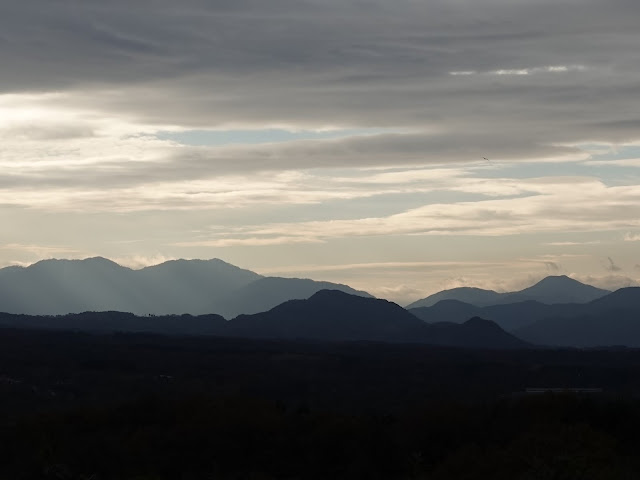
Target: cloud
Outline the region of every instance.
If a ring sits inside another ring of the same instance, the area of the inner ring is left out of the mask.
[[[208,240],[184,242],[178,242],[173,244],[173,246],[184,247],[220,247],[243,246],[265,246],[289,244],[304,243],[321,243],[322,240],[315,238],[306,238],[298,236],[282,236],[278,237],[259,238],[257,237],[241,238],[224,238],[213,240]]]
[[[596,245],[602,243],[599,241],[585,241],[581,242],[569,241],[559,241],[557,242],[551,242],[545,243],[545,245],[552,246],[573,246],[592,245]]]
[[[0,54],[4,69],[2,89],[6,92],[74,92],[70,104],[135,119],[137,123],[207,127],[228,125],[387,126],[439,126],[445,133],[483,132],[495,147],[519,131],[554,145],[595,137],[610,140],[635,134],[633,124],[620,130],[621,123],[636,118],[625,106],[638,90],[635,79],[637,42],[634,22],[639,9],[632,2],[616,1],[610,6],[589,1],[576,8],[572,1],[532,4],[466,0],[457,9],[443,1],[430,2],[428,9],[418,2],[397,1],[391,14],[385,2],[367,0],[365,10],[359,2],[274,0],[267,6],[254,1],[220,2],[183,1],[179,10],[167,0],[132,4],[119,0],[102,5],[64,0],[54,3],[38,0],[6,6],[0,25],[6,43]]]
[[[595,275],[574,275],[576,274],[570,276],[584,283],[608,290],[614,291],[621,288],[640,286],[640,282],[636,279],[621,275],[593,276]]]
[[[114,257],[110,259],[122,266],[124,266],[133,269],[140,269],[151,266],[160,264],[172,260],[176,260],[176,256],[167,256],[160,254],[156,254],[154,255],[134,255],[119,257]]]
[[[587,68],[583,65],[549,65],[551,66],[511,69],[499,69],[486,72],[479,72],[472,70],[454,71],[448,73],[455,76],[460,75],[466,76],[469,75],[483,74],[487,75],[510,76],[520,76],[531,75],[541,73],[565,73],[575,71],[583,71]]]
[[[288,274],[306,272],[328,272],[362,270],[391,270],[395,272],[402,271],[424,271],[424,269],[471,268],[483,267],[487,268],[502,265],[502,262],[469,261],[417,261],[415,262],[374,262],[326,265],[309,264],[290,267],[275,267],[271,269],[263,269],[260,273],[279,274]]]
[[[58,255],[75,256],[82,253],[73,248],[63,246],[41,245],[33,244],[11,243],[6,244],[0,244],[0,250],[12,251],[31,254],[39,258],[50,258]]]
[[[520,187],[538,193],[519,197],[449,203],[432,203],[387,216],[316,221],[270,223],[240,228],[225,234],[237,239],[250,238],[252,242],[258,239],[301,240],[324,240],[332,238],[395,235],[468,235],[493,236],[548,232],[584,232],[619,229],[640,224],[637,208],[640,198],[640,187],[608,187],[588,179],[574,179],[576,183],[566,180],[564,184],[559,181],[527,181]],[[611,261],[608,269],[618,268]]]
[[[549,261],[545,262],[544,263],[544,264],[548,271],[552,272],[556,272],[560,271],[561,267],[558,263]]]
[[[384,1],[367,0],[365,12],[358,2],[276,0],[267,7],[254,1],[204,3],[196,0],[186,0],[179,9],[165,0],[133,7],[122,0],[106,4],[40,1],[8,4],[0,22],[5,47],[0,52],[4,72],[0,98],[0,134],[7,139],[0,147],[0,186],[7,194],[2,203],[45,206],[47,196],[54,206],[98,208],[104,198],[118,198],[116,209],[188,208],[197,203],[185,183],[234,175],[239,177],[291,170],[441,165],[477,162],[483,155],[500,164],[526,160],[585,161],[590,155],[577,146],[589,140],[614,144],[639,137],[636,114],[628,109],[628,99],[638,96],[634,15],[639,8],[627,1],[606,7],[590,1],[577,10],[572,3],[528,5],[496,1],[466,2],[459,10],[442,1],[432,2],[428,13],[415,2],[399,1],[391,17]],[[254,145],[192,146],[163,138],[161,133],[198,130],[273,129],[379,129],[377,134]],[[489,195],[496,182],[462,186],[469,193]],[[369,177],[371,182],[400,184],[399,173]],[[494,194],[504,195],[509,187],[505,181]],[[276,20],[283,28],[270,28]],[[166,191],[166,202],[157,196]]]
[[[640,234],[638,234],[626,233],[624,236],[624,241],[631,242],[640,241]]]
[[[620,267],[615,264],[611,257],[607,257],[608,263],[607,267],[605,268],[611,272],[618,272],[622,270]]]

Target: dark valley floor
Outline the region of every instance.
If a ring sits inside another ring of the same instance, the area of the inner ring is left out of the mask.
[[[628,349],[590,350],[480,350],[366,342],[313,342],[182,337],[134,334],[103,335],[6,329],[0,335],[1,478],[135,479],[220,478],[627,478],[640,470],[635,453],[639,445],[636,433],[640,425],[640,351]],[[528,387],[602,389],[598,394],[525,394]]]

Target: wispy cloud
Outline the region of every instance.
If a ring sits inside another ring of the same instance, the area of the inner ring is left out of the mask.
[[[0,244],[0,250],[19,252],[32,254],[39,258],[56,256],[57,255],[73,256],[82,253],[72,247],[44,245],[31,244],[11,243],[7,244]]]
[[[563,73],[579,71],[583,71],[587,68],[582,65],[553,65],[551,66],[511,69],[501,69],[490,71],[484,73],[491,75],[521,76],[526,75],[532,75],[540,73]]]
[[[556,242],[548,242],[543,245],[554,246],[576,246],[593,245],[597,245],[601,243],[600,241],[585,241],[581,242],[573,241],[560,241]]]
[[[394,235],[485,235],[492,236],[542,232],[584,232],[604,230],[611,230],[640,225],[640,221],[635,208],[640,200],[640,187],[607,187],[597,182],[584,181],[585,188],[575,189],[572,182],[562,185],[556,182],[529,183],[528,187],[539,192],[534,195],[512,198],[443,204],[439,203],[430,204],[385,217],[371,217],[346,220],[313,221],[290,223],[272,223],[236,230],[237,239],[249,238],[252,243],[258,239],[296,242],[296,238],[302,241],[318,240],[339,237]]]
[[[606,267],[607,270],[611,272],[618,272],[622,270],[613,260],[611,257],[607,257],[607,261],[608,263]]]

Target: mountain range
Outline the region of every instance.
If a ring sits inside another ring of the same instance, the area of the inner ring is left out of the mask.
[[[9,267],[0,269],[0,311],[36,315],[58,315],[91,311],[120,311],[143,315],[191,314],[200,315],[215,313],[230,319],[242,313],[255,313],[267,310],[289,299],[304,299],[323,289],[334,289],[357,295],[370,296],[367,292],[358,291],[346,285],[293,278],[265,277],[254,272],[237,267],[218,259],[208,260],[176,260],[137,270],[133,270],[101,257],[82,260],[44,260],[27,267]]]
[[[546,345],[580,347],[623,346],[640,348],[640,287],[630,287],[620,289],[604,297],[582,305],[574,305],[572,315],[568,315],[566,306],[562,316],[551,313],[535,322],[513,330],[517,336],[537,344]]]
[[[526,348],[528,344],[503,330],[493,322],[477,318],[470,319],[462,324],[444,323],[433,325],[427,324],[396,304],[389,301],[352,295],[338,290],[321,290],[307,299],[287,301],[265,312],[251,315],[241,315],[229,321],[218,315],[200,315],[136,316],[130,313],[116,312],[88,312],[58,316],[37,316],[0,313],[0,326],[11,327],[79,331],[101,333],[129,332],[180,335],[211,335],[225,337],[327,341],[351,341],[413,343],[446,346],[499,349]]]
[[[488,290],[465,288],[443,291],[411,305],[429,305],[406,309],[345,285],[294,278],[266,277],[219,260],[176,260],[138,270],[129,269],[104,258],[97,257],[84,260],[46,260],[27,267],[8,267],[0,270],[0,313],[0,325],[105,332],[123,331],[174,334],[350,341],[383,341],[494,348],[515,348],[526,344],[580,347],[622,345],[640,347],[640,287],[623,288],[612,293],[576,281],[565,276],[549,277],[524,290],[502,294]]]
[[[506,331],[530,343],[540,345],[579,347],[591,347],[623,345],[633,347],[640,347],[640,287],[627,287],[586,303],[545,304],[531,300],[515,303],[479,307],[455,300],[443,300],[430,307],[409,308],[410,312],[427,323],[448,322],[461,323],[474,316],[490,319]]]
[[[610,291],[587,285],[563,275],[564,276],[548,276],[532,286],[519,291],[500,293],[491,290],[469,287],[463,287],[446,290],[439,292],[414,302],[407,306],[408,309],[423,307],[430,307],[443,300],[456,300],[480,307],[521,302],[531,300],[546,304],[571,303],[585,303],[597,299],[611,292]]]

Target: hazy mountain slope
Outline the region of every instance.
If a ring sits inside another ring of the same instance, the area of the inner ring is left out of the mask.
[[[90,310],[108,310],[118,307],[126,311],[134,311],[144,304],[144,298],[137,296],[134,286],[133,271],[103,258],[92,258],[84,260],[45,260],[24,268],[0,269],[0,310],[13,313],[40,314],[60,314]]]
[[[331,288],[367,296],[367,292],[359,292],[347,286],[304,279],[265,278],[254,272],[236,267],[221,260],[176,260],[138,270],[132,270],[100,257],[82,260],[46,260],[27,267],[12,267],[0,269],[0,311],[38,315],[57,315],[90,311],[123,311],[141,315],[152,314],[160,315],[189,313],[194,315],[221,313],[229,318],[242,313],[254,313],[267,310],[289,299],[307,298],[322,289]]]
[[[216,312],[228,318],[232,318],[238,315],[265,312],[288,300],[297,299],[306,299],[322,290],[338,290],[349,294],[367,297],[372,297],[366,292],[356,290],[348,286],[329,282],[316,281],[307,279],[272,277],[265,277],[257,280],[236,291],[218,303]]]
[[[491,320],[507,331],[512,331],[545,318],[553,316],[558,317],[568,317],[584,311],[585,306],[581,304],[559,304],[549,305],[531,300],[508,304],[501,304],[484,307],[478,307],[453,300],[444,300],[431,307],[425,307],[410,309],[409,311],[427,323],[442,322],[462,323],[475,316]]]
[[[547,304],[570,303],[587,303],[610,293],[610,291],[597,288],[580,282],[564,275],[562,276],[549,276],[532,286],[517,292],[507,293],[505,298],[510,301],[514,299],[523,300],[533,300]]]
[[[550,316],[513,331],[517,336],[533,343],[549,345],[588,347],[622,345],[633,347],[640,347],[640,286],[621,289],[606,296],[584,305],[577,305],[573,316],[565,317]]]
[[[415,302],[407,306],[408,309],[432,306],[442,300],[455,300],[481,307],[503,304],[521,302],[531,300],[546,304],[571,303],[586,303],[610,293],[609,291],[587,285],[566,276],[549,276],[532,286],[519,291],[503,293],[498,293],[494,291],[468,287],[463,287],[442,291]]]
[[[147,310],[139,313],[170,314],[189,313],[193,314],[220,313],[221,305],[230,295],[263,276],[248,270],[242,269],[218,259],[210,260],[180,260],[170,261],[134,272],[137,289],[147,298],[153,301],[148,303]]]
[[[214,313],[215,299],[222,297],[260,277],[261,276],[218,260],[187,260],[174,261],[136,271],[119,265],[109,260],[97,257],[83,260],[45,260],[25,268],[0,269],[0,311],[41,315],[74,313],[72,312],[116,310],[142,314]]]
[[[590,309],[601,312],[613,309],[623,309],[640,310],[640,287],[627,287],[615,291],[605,296],[590,302]]]

